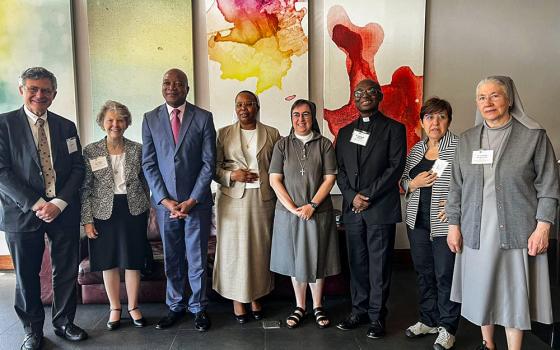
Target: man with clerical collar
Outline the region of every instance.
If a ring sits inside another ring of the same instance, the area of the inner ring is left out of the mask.
[[[396,223],[402,221],[398,182],[403,172],[406,158],[406,134],[404,125],[382,114],[378,109],[383,97],[380,85],[373,80],[367,79],[358,83],[354,91],[355,106],[359,112],[359,118],[339,131],[336,146],[336,151],[339,170],[337,177],[337,182],[343,196],[343,220],[346,233],[351,281],[352,310],[348,317],[336,326],[342,330],[351,330],[367,322],[370,326],[366,334],[370,338],[379,338],[385,335],[386,302],[388,298],[391,278],[391,260],[395,239]]]

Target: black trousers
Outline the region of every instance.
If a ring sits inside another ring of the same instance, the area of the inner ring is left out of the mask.
[[[53,290],[52,317],[52,326],[59,327],[73,322],[77,304],[76,286],[79,258],[79,226],[67,227],[60,227],[57,223],[44,224],[42,229],[32,232],[6,232],[6,239],[15,269],[16,277],[15,310],[27,334],[32,332],[42,334],[45,315],[44,309],[40,298],[41,290],[39,275],[45,246],[44,233],[48,236],[51,254]]]
[[[413,229],[407,228],[411,252],[415,270],[417,274],[417,282],[419,291],[420,305],[420,321],[429,326],[436,327],[444,327],[450,334],[456,334],[457,329],[460,317],[460,304],[450,300],[450,294],[451,290],[454,266],[455,254],[451,252],[448,246],[446,237],[435,237],[430,241],[430,233],[427,229],[417,228]]]
[[[392,258],[395,240],[396,224],[368,225],[362,220],[357,223],[345,223],[346,236],[350,271],[350,284],[352,303],[352,312],[359,315],[367,315],[371,321],[379,321],[384,324],[388,311],[386,307],[386,303],[389,295],[392,270]]]

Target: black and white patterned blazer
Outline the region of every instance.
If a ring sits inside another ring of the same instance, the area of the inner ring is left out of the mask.
[[[93,218],[102,220],[106,220],[110,218],[112,213],[114,192],[113,193],[114,181],[111,159],[106,144],[106,137],[99,141],[89,144],[84,148],[83,153],[85,163],[86,173],[81,192],[81,224],[93,223]],[[142,169],[142,145],[124,138],[124,148],[125,156],[124,167],[127,195],[129,210],[131,215],[138,215],[148,210],[150,205],[149,198],[149,190]],[[91,160],[105,156],[108,166],[92,172]]]
[[[437,217],[438,212],[444,207],[440,207],[440,201],[446,201],[449,191],[454,154],[458,143],[459,138],[448,130],[445,135],[441,138],[439,145],[439,159],[450,162],[440,178],[439,176],[432,186],[432,192],[430,208],[430,217],[431,237],[438,236],[446,236],[448,232],[448,222],[441,222]],[[409,228],[414,228],[418,211],[420,192],[419,188],[410,194],[408,191],[408,185],[411,180],[409,173],[423,158],[427,149],[426,145],[428,139],[424,138],[413,146],[406,160],[405,169],[401,179],[401,186],[405,190],[406,212],[406,223]]]

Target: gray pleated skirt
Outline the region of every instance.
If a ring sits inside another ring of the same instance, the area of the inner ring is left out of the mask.
[[[246,303],[253,301],[269,293],[274,287],[273,274],[269,271],[273,215],[274,215],[275,200],[262,201],[260,189],[246,189],[242,198],[234,199],[218,191],[216,199],[217,213],[217,239],[216,252],[213,275],[213,289],[226,298]]]
[[[270,270],[283,275],[294,277],[298,282],[315,283],[319,279],[340,273],[340,260],[338,244],[338,235],[336,229],[334,212],[330,210],[323,212],[315,213],[311,219],[306,221],[285,210],[278,209],[275,211]]]

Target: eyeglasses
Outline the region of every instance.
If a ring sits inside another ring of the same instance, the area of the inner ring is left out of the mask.
[[[447,114],[443,113],[432,113],[428,114],[424,114],[423,119],[423,120],[430,121],[435,120],[436,118],[441,121],[444,120],[448,119]]]
[[[292,114],[292,118],[299,118],[300,116],[304,118],[309,118],[311,117],[311,113],[306,111],[301,113],[297,112],[293,112]]]
[[[375,87],[372,87],[365,90],[361,89],[358,89],[354,91],[354,96],[357,100],[358,99],[362,97],[367,93],[370,96],[374,96],[381,92],[380,91],[379,89]]]
[[[478,103],[484,103],[487,101],[494,102],[502,98],[505,98],[505,95],[496,93],[492,93],[492,94],[488,96],[484,95],[478,95],[476,99]]]
[[[34,86],[28,87],[29,86],[24,86],[25,90],[29,93],[33,95],[35,95],[40,92],[42,93],[42,95],[48,96],[52,96],[54,92],[54,90],[46,88],[39,88]]]
[[[253,101],[249,101],[251,102],[239,102],[235,103],[235,107],[239,109],[245,107],[245,108],[249,108],[255,106],[257,106],[257,103]]]

